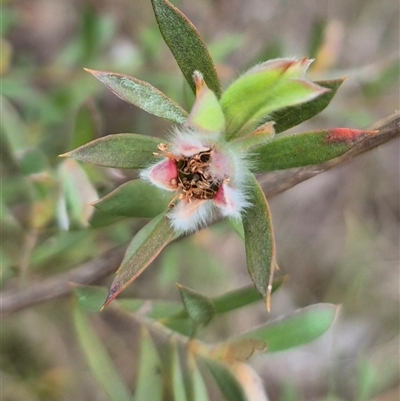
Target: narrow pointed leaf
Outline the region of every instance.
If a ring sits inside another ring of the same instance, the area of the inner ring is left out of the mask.
[[[157,217],[151,221],[134,237],[127,250],[121,265],[118,270],[115,278],[111,285],[108,295],[103,307],[107,306],[117,295],[142,273],[168,243],[178,236],[172,228],[169,220],[165,214]]]
[[[252,285],[231,291],[216,297],[210,298],[214,306],[216,314],[221,314],[229,312],[262,300],[262,299],[258,291]],[[188,319],[188,313],[185,309],[177,311],[173,311],[175,312],[161,321],[170,328],[169,323],[175,320]],[[272,293],[280,287],[284,281],[285,277],[280,277],[274,280],[272,288]]]
[[[263,192],[253,175],[250,189],[251,193],[251,197],[250,201],[253,206],[247,210],[243,217],[243,224],[245,236],[245,243],[247,266],[250,275],[259,293],[265,298],[267,309],[269,309],[270,296],[272,289],[272,285],[273,273],[276,261],[275,250],[275,243],[272,222],[268,204]]]
[[[268,114],[276,110],[311,100],[329,90],[311,82],[301,78],[311,60],[301,60],[279,59],[269,61],[255,66],[232,83],[224,93],[221,99],[221,105],[226,118],[226,134],[228,139],[239,137],[247,134],[256,128]]]
[[[214,316],[216,311],[214,304],[211,299],[187,287],[178,284],[184,306],[187,313],[189,317],[195,325],[206,325]]]
[[[205,365],[210,372],[220,389],[222,393],[227,401],[247,401],[245,394],[240,384],[232,372],[229,367],[221,363],[211,359],[202,357],[200,358],[201,362]]]
[[[142,329],[140,345],[140,353],[138,371],[139,371],[135,389],[134,400],[137,401],[146,401],[150,400],[155,401],[162,401],[163,393],[163,387],[162,366],[161,361],[156,348],[150,336],[148,329],[143,326]]]
[[[198,367],[193,353],[188,353],[188,401],[209,401],[208,392],[205,383]]]
[[[342,155],[354,147],[363,140],[368,137],[377,133],[377,131],[367,131],[344,128],[337,128],[335,129],[314,131],[303,133],[289,135],[277,138],[271,142],[256,149],[252,157],[253,169],[254,172],[261,172],[293,168],[323,163]]]
[[[138,179],[127,182],[93,204],[94,207],[105,213],[115,215],[133,217],[152,218],[167,210],[168,205],[172,195],[166,196],[164,191],[142,180]]]
[[[322,81],[317,81],[314,83],[329,90],[312,100],[295,106],[288,107],[272,112],[268,118],[271,121],[275,122],[274,126],[276,134],[287,130],[313,117],[323,111],[329,104],[335,95],[337,91],[346,78]]]
[[[94,377],[97,381],[99,385],[107,395],[108,399],[112,401],[131,401],[130,393],[125,383],[115,367],[113,362],[86,318],[86,316],[79,306],[76,306],[73,313],[74,323],[81,349],[86,359],[90,369]]]
[[[195,128],[208,133],[222,132],[225,127],[225,118],[219,102],[214,92],[209,89],[205,83],[202,75],[199,71],[195,71],[193,78],[196,86],[196,99],[186,123],[186,125],[192,128]]]
[[[103,83],[117,96],[123,100],[142,109],[147,112],[154,115],[168,120],[178,124],[183,124],[186,120],[188,113],[159,90],[148,83],[132,77],[122,74],[85,69]]]
[[[214,63],[205,44],[197,30],[187,17],[167,0],[152,0],[152,4],[156,19],[161,33],[166,43],[177,61],[178,65],[194,93],[196,89],[193,79],[193,74],[196,70],[202,73],[209,88],[219,97],[221,93],[221,87]]]
[[[158,138],[135,134],[117,134],[109,135],[93,141],[67,153],[59,156],[66,157],[70,157],[83,162],[97,165],[107,167],[136,169],[140,169],[148,166],[156,160],[152,152],[157,152],[157,146],[162,140]]]
[[[262,298],[257,290],[254,286],[250,286],[235,290],[210,299],[214,303],[216,315],[229,312],[262,300]],[[193,324],[189,319],[188,312],[184,309],[176,310],[172,313],[168,315],[159,316],[159,322],[165,326],[175,331],[187,336],[193,335]],[[285,277],[282,277],[274,280],[271,293],[278,289],[283,282]],[[148,315],[151,316],[152,312]]]
[[[306,307],[284,317],[261,326],[241,335],[235,338],[247,338],[263,340],[267,345],[267,352],[273,352],[280,351],[306,344],[316,339],[325,333],[331,326],[335,319],[338,309],[336,305],[321,303]]]
[[[171,354],[171,368],[169,373],[172,377],[171,376],[172,381],[173,399],[175,401],[187,401],[186,394],[185,385],[181,365],[179,359],[179,354],[177,344],[174,340],[171,347],[172,356]]]

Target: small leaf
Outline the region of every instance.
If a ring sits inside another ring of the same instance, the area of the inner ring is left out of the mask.
[[[242,388],[238,381],[228,366],[214,360],[207,358],[201,357],[200,360],[207,368],[210,372],[214,378],[224,396],[227,401],[248,401]]]
[[[173,397],[173,401],[185,401],[187,400],[186,396],[185,385],[183,376],[181,366],[179,359],[179,353],[176,341],[173,339],[171,346],[171,367],[168,373],[172,376],[170,379],[172,383]]]
[[[188,356],[188,401],[208,401],[209,399],[207,389],[202,376],[198,367],[193,353],[189,351]]]
[[[93,185],[87,176],[83,168],[74,160],[64,160],[59,166],[59,178],[62,183],[63,194],[61,194],[65,199],[66,207],[69,212],[68,216],[70,221],[85,227],[89,225],[89,220],[94,210],[90,203],[96,201],[98,198],[97,192]]]
[[[249,286],[243,288],[231,291],[217,297],[211,298],[215,306],[216,313],[226,313],[240,308],[261,300],[259,292],[253,286]],[[274,292],[281,286],[285,279],[285,277],[279,277],[274,280],[272,286],[272,293]]]
[[[287,130],[313,117],[323,111],[329,104],[335,95],[337,91],[346,78],[322,81],[317,81],[314,83],[329,90],[314,99],[299,105],[287,107],[273,112],[269,116],[268,120],[275,122],[274,126],[276,134]]]
[[[259,292],[252,286],[246,287],[231,291],[219,296],[209,299],[213,302],[215,309],[215,313],[218,314],[226,313],[246,306],[255,302],[262,301]],[[179,329],[179,325],[175,324],[177,322],[182,322],[189,317],[187,311],[184,309],[178,311],[176,310],[168,316],[162,316],[161,323],[171,328],[173,328],[182,333]],[[274,280],[272,288],[272,293],[278,289],[284,281],[285,277],[281,277]],[[186,332],[187,327],[182,325]]]
[[[166,43],[177,61],[178,65],[194,93],[196,92],[195,84],[193,80],[193,74],[196,70],[202,73],[209,88],[219,97],[221,93],[221,87],[215,66],[205,44],[197,30],[187,17],[167,0],[152,0],[152,4],[156,19],[161,33]]]
[[[134,399],[136,401],[162,401],[163,391],[163,382],[161,361],[156,348],[150,336],[148,329],[142,325],[140,347],[140,353],[138,369],[138,376],[136,384]]]
[[[80,161],[101,166],[108,167],[134,169],[139,169],[147,167],[155,161],[153,153],[157,151],[157,146],[162,140],[158,138],[128,133],[130,134],[115,134],[106,136],[88,143],[78,148],[59,156],[73,158]]]
[[[224,93],[221,99],[221,105],[226,118],[226,135],[228,140],[248,134],[258,126],[266,116],[275,110],[305,102],[315,98],[329,90],[311,82],[301,78],[310,64],[310,60],[304,59],[300,60],[282,59],[268,61],[255,66],[232,83]]]
[[[377,131],[367,131],[342,128],[314,131],[303,133],[289,135],[277,138],[271,142],[256,149],[252,158],[253,168],[253,172],[261,172],[279,170],[323,163],[344,154],[363,140],[368,137],[377,133]]]
[[[331,326],[336,316],[338,309],[336,305],[322,303],[303,308],[291,314],[277,320],[268,323],[237,337],[238,338],[244,338],[259,339],[265,341],[267,345],[267,352],[273,352],[280,351],[306,344],[316,339],[326,332]]]
[[[128,247],[121,265],[118,270],[115,278],[112,283],[106,300],[103,307],[107,306],[116,296],[142,273],[168,243],[178,236],[174,231],[166,215],[160,215],[153,219],[144,227],[140,231],[133,239]]]
[[[115,215],[133,217],[152,218],[167,210],[171,195],[166,197],[166,192],[142,180],[137,179],[128,182],[120,186],[110,193],[93,204],[94,207],[105,213]]]
[[[178,284],[184,306],[187,313],[189,317],[195,325],[206,325],[214,317],[215,313],[215,307],[212,300],[201,294],[187,287]]]
[[[76,306],[73,313],[74,323],[81,349],[86,359],[90,369],[94,377],[97,381],[99,385],[107,395],[109,400],[114,401],[131,401],[130,393],[125,383],[115,367],[110,357],[86,318],[86,316],[79,306]]]
[[[225,126],[225,122],[224,115],[218,100],[214,92],[209,89],[205,83],[202,75],[199,71],[195,71],[193,77],[196,87],[196,99],[186,123],[187,126],[209,133],[223,132]]]
[[[243,224],[245,236],[245,243],[247,266],[250,275],[259,293],[265,298],[267,310],[270,310],[270,297],[272,290],[272,284],[274,269],[276,264],[275,243],[272,222],[268,204],[263,192],[256,180],[254,175],[249,189],[251,194],[250,202],[253,206],[247,210],[243,217]]]
[[[147,112],[154,115],[168,120],[178,124],[183,124],[186,120],[188,113],[184,110],[176,103],[160,91],[148,83],[126,75],[121,74],[84,69],[93,75],[103,83],[117,96],[123,100],[142,109]]]

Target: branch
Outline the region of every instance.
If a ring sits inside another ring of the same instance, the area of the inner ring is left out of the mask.
[[[32,306],[69,295],[71,292],[71,287],[70,283],[75,283],[85,285],[95,284],[117,270],[125,252],[125,247],[118,247],[108,251],[98,258],[88,262],[68,272],[44,280],[36,284],[30,283],[29,287],[18,290],[13,289],[3,293],[0,300],[0,319],[6,316]]]
[[[67,273],[61,274],[55,277],[47,279],[37,284],[30,284],[29,288],[18,290],[13,289],[5,292],[1,295],[0,306],[0,318],[32,306],[40,304],[50,300],[68,296],[71,292],[70,282],[89,285],[96,283],[116,271],[123,257],[125,247],[112,249],[108,251],[100,257],[84,264]],[[377,134],[368,138],[342,156],[322,164],[293,169],[270,172],[258,178],[268,198],[275,196],[310,178],[345,162],[358,155],[370,150],[391,140],[400,135],[400,113],[398,112],[376,123],[372,128],[379,130]]]

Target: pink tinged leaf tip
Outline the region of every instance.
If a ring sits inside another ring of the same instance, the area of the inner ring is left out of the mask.
[[[328,135],[326,137],[326,143],[335,143],[340,142],[352,144],[358,143],[367,137],[375,134],[379,131],[373,130],[360,130],[344,128],[336,128],[328,131]]]
[[[146,180],[158,187],[166,190],[173,191],[177,189],[177,179],[178,173],[177,166],[175,161],[168,158],[142,171],[140,175],[142,179]]]

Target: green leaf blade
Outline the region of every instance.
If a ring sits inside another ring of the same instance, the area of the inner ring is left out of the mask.
[[[163,393],[162,363],[155,346],[150,336],[150,334],[147,328],[143,326],[142,329],[140,344],[140,353],[138,370],[139,370],[134,397],[134,401],[146,401],[150,400],[155,401],[162,401]]]
[[[120,186],[110,193],[92,205],[102,212],[113,215],[143,218],[152,218],[167,210],[171,196],[167,196],[166,192],[142,180],[139,179],[128,182]]]
[[[156,160],[153,153],[157,151],[158,144],[163,141],[161,139],[137,134],[124,133],[122,134],[115,134],[106,136],[93,141],[60,156],[73,158],[83,162],[105,167],[133,169],[139,169],[147,167]]]
[[[178,65],[194,93],[196,90],[193,78],[194,71],[199,71],[203,74],[205,81],[210,89],[219,97],[221,93],[221,87],[214,63],[205,44],[197,30],[187,17],[167,0],[152,0],[152,4],[156,19],[161,33],[166,43],[170,49],[178,64]]]
[[[130,401],[131,399],[129,391],[126,385],[117,371],[111,359],[94,331],[89,325],[85,314],[79,306],[74,307],[73,316],[75,327],[80,345],[89,366],[93,375],[101,387],[108,396],[111,401]]]
[[[267,310],[270,308],[270,295],[272,291],[272,286],[273,274],[276,262],[276,257],[275,242],[272,223],[271,216],[268,204],[263,192],[253,175],[250,189],[251,197],[250,201],[253,206],[247,210],[243,217],[243,225],[245,236],[245,243],[247,267],[255,286],[261,295],[265,298]]]
[[[187,287],[178,284],[178,286],[186,312],[195,325],[206,325],[214,316],[216,312],[214,304],[211,299]]]
[[[127,251],[115,278],[111,285],[107,298],[102,308],[106,306],[121,292],[144,271],[168,243],[179,236],[174,231],[167,216],[161,215],[153,219],[144,227],[140,231],[133,239],[128,247]]]
[[[295,347],[306,344],[318,338],[326,332],[332,325],[337,315],[338,309],[337,305],[327,304],[317,304],[303,308],[278,320],[270,322],[246,333],[238,337],[241,338],[247,338],[263,340],[267,345],[267,352],[274,352],[286,350]]]
[[[301,123],[310,119],[324,110],[330,103],[341,85],[344,81],[345,77],[337,79],[320,81],[315,81],[315,84],[330,90],[315,98],[302,104],[288,107],[272,112],[268,119],[275,122],[274,126],[276,134],[287,130]]]
[[[188,113],[159,90],[148,83],[132,77],[122,74],[84,69],[103,83],[117,96],[123,100],[133,105],[138,107],[151,114],[160,117],[178,124],[182,124],[187,120]]]
[[[371,131],[356,130],[344,128],[314,131],[289,135],[277,138],[271,142],[257,148],[254,152],[253,158],[254,164],[253,172],[257,173],[262,172],[287,169],[319,164],[333,159],[342,155],[350,150],[363,140],[377,132]]]
[[[240,77],[229,86],[222,96],[221,103],[226,119],[226,133],[228,140],[240,137],[251,132],[261,124],[267,115],[274,111],[282,108],[309,101],[329,90],[302,78],[304,73],[310,64],[310,60],[275,59],[265,62],[252,68]]]
[[[248,401],[244,391],[242,387],[239,382],[229,368],[223,364],[215,360],[207,358],[201,357],[200,360],[206,367],[210,372],[221,391],[227,401]]]

